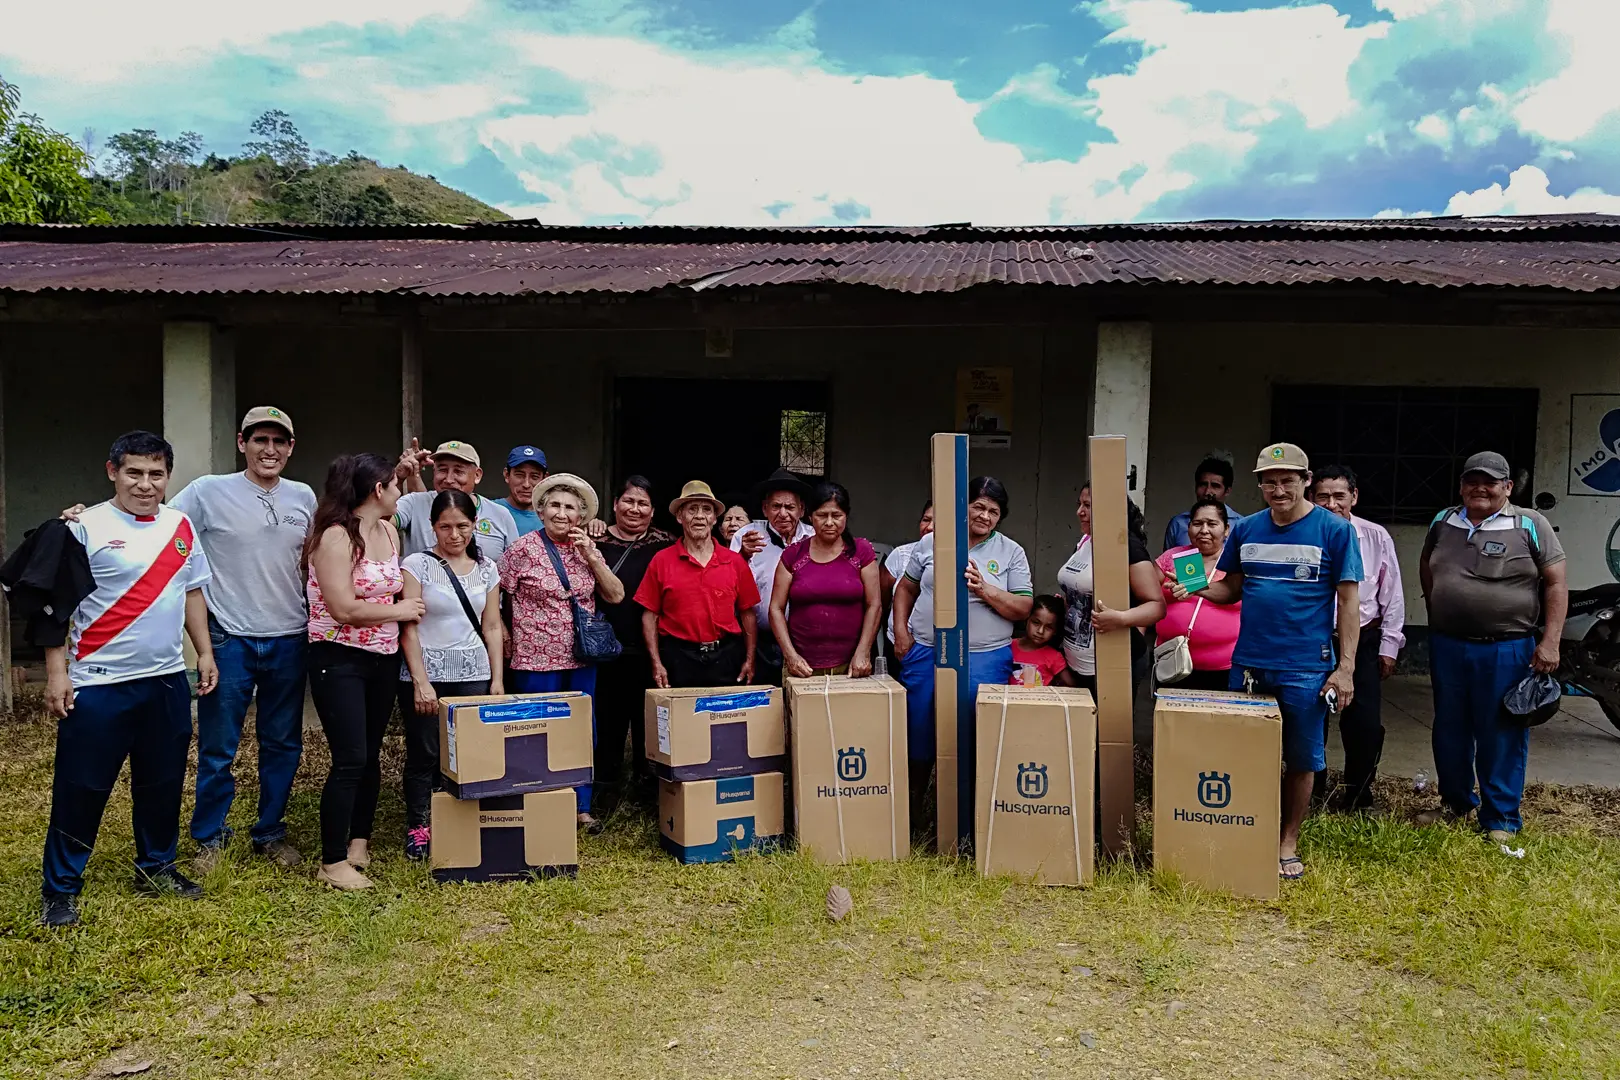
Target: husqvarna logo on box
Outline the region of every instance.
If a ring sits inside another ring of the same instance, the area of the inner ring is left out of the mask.
[[[868,772],[867,750],[863,747],[836,747],[836,782],[830,785],[822,784],[815,786],[816,798],[850,798],[866,796],[887,796],[890,792],[889,784],[883,782],[865,783]]]
[[[842,781],[852,783],[863,780],[867,772],[866,752],[864,748],[850,747],[839,749],[837,753],[837,768],[838,778]]]
[[[1199,772],[1197,791],[1197,797],[1200,804],[1210,809],[1221,809],[1229,805],[1231,798],[1230,773]]]
[[[1020,762],[1017,767],[1016,788],[1019,795],[1027,799],[1043,799],[1048,791],[1048,765],[1036,762],[1024,763]]]

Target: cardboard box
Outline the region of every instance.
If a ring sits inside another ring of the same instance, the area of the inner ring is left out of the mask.
[[[792,736],[793,794],[798,845],[821,862],[842,863],[856,859],[897,860],[910,855],[909,787],[905,687],[891,678],[816,677],[786,680]]]
[[[476,882],[577,874],[578,869],[576,796],[570,789],[461,801],[444,791],[432,795],[430,861],[432,877],[442,882],[457,881]]]
[[[447,790],[458,799],[476,799],[576,787],[593,781],[592,703],[590,696],[575,692],[538,694],[449,698],[440,701],[440,757]]]
[[[1092,542],[1095,597],[1109,608],[1122,611],[1132,606],[1129,579],[1126,440],[1123,436],[1100,435],[1090,438],[1092,489]],[[1096,634],[1097,726],[1099,744],[1132,745],[1134,690],[1132,683],[1130,633]],[[1118,769],[1118,752],[1101,756],[1098,782],[1107,815],[1101,837],[1105,854],[1120,855],[1134,830],[1134,778],[1132,768]]]
[[[972,843],[972,822],[958,813],[958,807],[972,806],[975,749],[972,738],[974,709],[969,678],[969,596],[962,572],[970,545],[967,520],[968,437],[958,433],[935,434],[931,439],[932,490],[937,522],[933,535],[935,574],[934,603],[935,714],[937,747],[936,762],[937,840],[941,854],[965,853]]]
[[[661,780],[659,786],[660,845],[684,864],[730,861],[738,851],[774,849],[780,845],[784,832],[784,777],[780,771],[722,779],[680,782]]]
[[[1052,885],[1082,885],[1091,883],[1094,866],[1093,808],[1096,735],[1094,702],[1086,690],[1049,687],[983,686],[977,700],[977,772],[975,826],[977,865],[981,875],[1014,874]]]
[[[1266,900],[1278,896],[1278,847],[1281,819],[1282,718],[1274,698],[1229,692],[1180,690],[1170,687],[1157,692],[1154,719],[1153,843],[1155,868],[1167,868],[1202,886]]]
[[[652,770],[659,778],[683,782],[784,771],[786,746],[781,689],[768,686],[732,686],[713,688],[649,689],[645,696],[645,747]]]

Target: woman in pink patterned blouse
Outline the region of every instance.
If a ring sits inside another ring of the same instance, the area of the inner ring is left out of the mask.
[[[512,643],[510,688],[516,694],[571,690],[595,696],[596,667],[574,656],[574,629],[570,593],[587,612],[595,612],[598,596],[608,604],[622,602],[626,591],[581,525],[597,517],[598,499],[590,484],[573,474],[552,474],[534,490],[533,505],[541,517],[542,528],[523,537],[506,549],[499,562],[501,589],[511,597]],[[591,784],[576,788],[579,823],[594,832],[601,826],[590,814]],[[564,583],[555,566],[560,560],[568,580]]]

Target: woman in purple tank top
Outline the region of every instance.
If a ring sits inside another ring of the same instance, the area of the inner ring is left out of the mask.
[[[865,677],[872,673],[872,649],[881,616],[879,569],[875,551],[867,540],[850,538],[847,527],[850,505],[847,489],[838,484],[825,481],[817,487],[810,502],[814,535],[786,548],[776,571],[770,611],[771,629],[783,649],[785,674],[796,677],[837,674]]]

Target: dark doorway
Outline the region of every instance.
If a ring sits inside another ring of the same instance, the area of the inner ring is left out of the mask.
[[[809,479],[826,475],[829,389],[825,382],[686,379],[621,378],[615,384],[616,453],[614,482],[628,474],[644,474],[651,482],[660,526],[674,527],[666,508],[688,480],[705,480],[727,504],[741,502],[754,517],[760,510],[748,495],[752,487],[779,467],[787,467]]]

